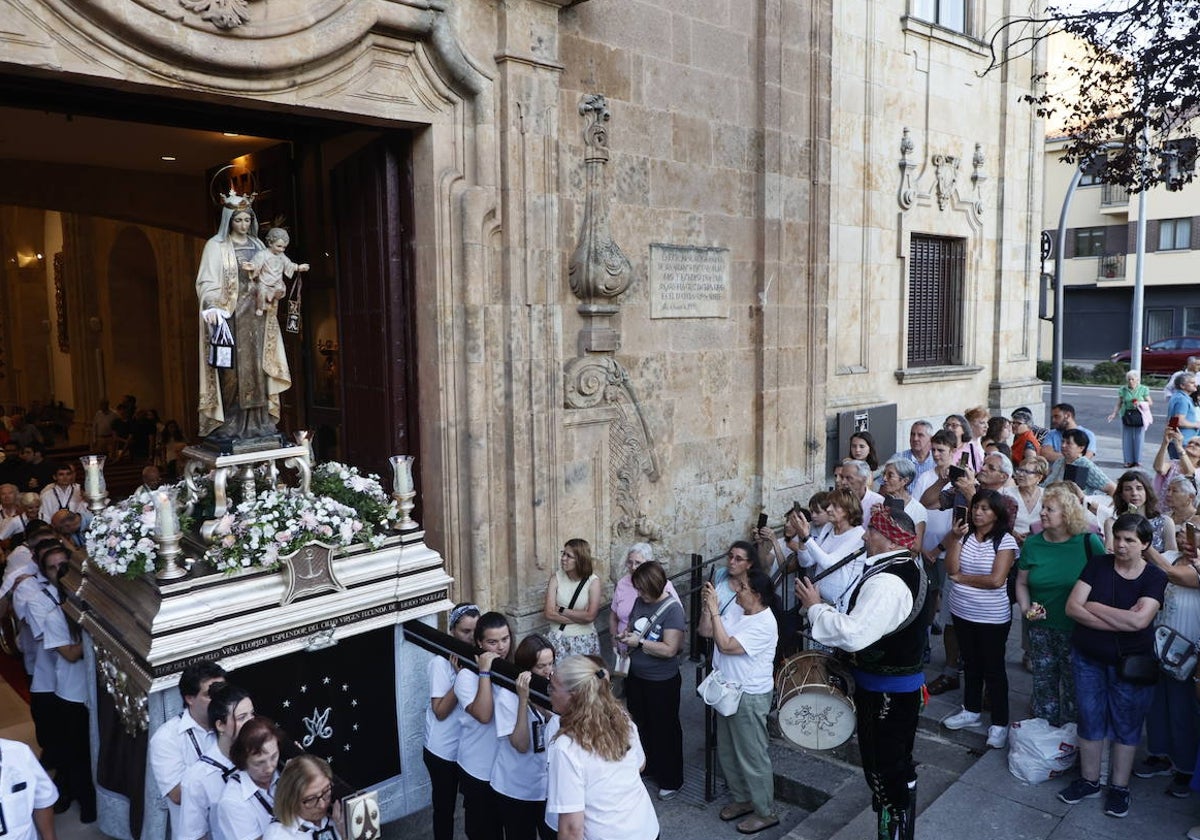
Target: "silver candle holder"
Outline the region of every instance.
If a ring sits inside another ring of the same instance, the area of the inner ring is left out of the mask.
[[[160,562],[156,574],[157,580],[173,580],[186,576],[188,570],[178,562],[182,551],[180,544],[182,535],[180,530],[176,505],[177,501],[177,490],[173,487],[164,487],[153,491],[152,496],[155,512],[154,538],[158,547],[157,555]]]
[[[91,454],[81,457],[80,461],[84,469],[84,484],[83,491],[90,512],[95,515],[108,506],[109,502],[104,471],[106,456],[101,454]]]
[[[397,501],[401,516],[398,526],[400,531],[419,530],[419,525],[411,517],[411,513],[415,506],[415,490],[412,473],[412,468],[414,460],[413,456],[403,455],[394,455],[389,458],[394,473],[393,488],[393,498]]]

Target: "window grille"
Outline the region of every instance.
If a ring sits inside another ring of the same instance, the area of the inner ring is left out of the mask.
[[[915,235],[911,237],[909,253],[909,285],[907,367],[921,367],[963,364],[963,307],[965,272],[965,239]]]

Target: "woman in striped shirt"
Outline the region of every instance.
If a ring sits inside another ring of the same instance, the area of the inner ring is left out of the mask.
[[[965,522],[955,522],[953,532],[958,538],[949,542],[945,560],[947,575],[955,584],[950,593],[950,608],[961,652],[965,682],[963,709],[942,721],[949,730],[977,726],[981,720],[982,691],[986,683],[991,705],[991,725],[988,731],[988,745],[997,748],[1006,746],[1009,719],[1008,686],[1005,664],[1005,649],[1012,618],[1012,610],[1006,584],[1017,554],[1017,543],[1010,531],[1010,516],[1007,502],[999,492],[980,489],[972,498]]]

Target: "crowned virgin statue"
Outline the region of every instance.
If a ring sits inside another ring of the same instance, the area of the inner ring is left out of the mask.
[[[261,312],[255,282],[247,268],[266,247],[257,236],[258,222],[252,207],[254,195],[238,195],[233,188],[221,197],[222,212],[217,232],[204,246],[196,283],[201,319],[201,349],[199,402],[199,432],[224,451],[231,451],[235,441],[264,443],[272,438],[278,440],[276,425],[280,416],[280,393],[290,388],[291,379],[277,316],[277,303],[271,300]]]

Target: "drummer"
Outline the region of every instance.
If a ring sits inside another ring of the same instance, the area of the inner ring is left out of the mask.
[[[803,577],[796,582],[796,596],[807,613],[813,637],[819,642],[852,653],[858,733],[863,769],[878,817],[878,836],[896,840],[914,840],[917,776],[912,756],[924,681],[922,664],[925,641],[933,607],[919,555],[912,554],[917,539],[914,523],[905,513],[878,504],[872,512],[866,539],[868,554],[865,570],[853,587],[845,614],[822,602],[817,588]]]

